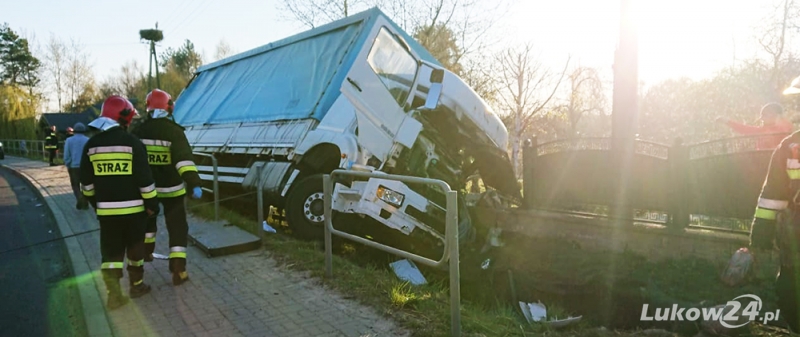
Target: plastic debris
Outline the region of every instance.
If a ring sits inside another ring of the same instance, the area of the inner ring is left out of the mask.
[[[154,259],[167,260],[168,260],[168,256],[160,254],[154,253],[152,254]]]
[[[481,269],[486,270],[490,267],[491,261],[491,259],[487,259],[481,263]]]
[[[547,324],[552,327],[557,328],[566,326],[578,322],[582,319],[582,316],[573,317],[569,316],[563,319],[556,317],[546,321],[547,313],[546,306],[540,302],[534,303],[527,303],[520,301],[519,304],[521,310],[526,319],[529,323],[540,322]]]
[[[391,263],[390,266],[398,277],[402,280],[407,281],[414,285],[421,285],[427,283],[427,282],[423,275],[412,261],[405,259]]]
[[[277,231],[267,223],[266,219],[262,224],[262,227],[265,232],[273,233],[277,233]]]
[[[40,207],[44,205],[40,203],[39,203],[34,206],[36,207]]]

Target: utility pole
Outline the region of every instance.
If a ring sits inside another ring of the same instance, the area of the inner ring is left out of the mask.
[[[155,47],[155,43],[163,40],[163,32],[160,30],[158,30],[158,24],[156,21],[155,29],[149,29],[139,30],[140,38],[144,40],[149,41],[150,48],[149,53],[149,64],[148,87],[148,91],[154,89],[152,85],[152,78],[153,66],[155,63],[156,81],[156,88],[160,88],[160,82],[158,64],[157,56]]]

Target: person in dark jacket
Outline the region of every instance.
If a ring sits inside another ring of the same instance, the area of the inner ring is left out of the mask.
[[[184,133],[184,128],[171,120],[173,102],[169,94],[156,88],[146,96],[147,115],[145,120],[132,131],[146,146],[149,163],[155,179],[158,199],[163,206],[166,225],[169,236],[169,268],[174,286],[188,281],[186,249],[188,240],[188,226],[184,201],[187,190],[191,191],[192,197],[198,199],[202,197],[201,181],[193,159],[192,150]],[[145,260],[152,262],[157,228],[156,218],[150,218],[148,222],[145,238],[146,253]]]
[[[50,131],[45,139],[45,149],[48,153],[49,161],[50,166],[55,166],[54,159],[56,158],[59,141],[56,131],[56,126],[51,126]]]
[[[136,111],[132,104],[123,97],[114,95],[107,98],[102,107],[100,116],[88,125],[100,131],[90,138],[84,148],[80,167],[82,192],[96,212],[100,225],[100,241],[102,260],[101,272],[108,292],[108,309],[115,309],[127,303],[129,299],[122,295],[119,280],[123,275],[123,266],[126,255],[128,260],[127,268],[130,285],[129,294],[131,298],[137,298],[150,292],[151,287],[144,282],[144,234],[148,216],[155,217],[159,211],[156,197],[155,182],[147,162],[147,152],[142,142],[125,130]]]

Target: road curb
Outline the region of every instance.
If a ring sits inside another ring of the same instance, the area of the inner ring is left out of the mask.
[[[89,278],[92,282],[78,282],[78,289],[87,330],[89,336],[113,336],[111,326],[101,297],[98,290],[100,288],[96,282],[96,278],[93,276]],[[0,168],[6,169],[32,186],[35,193],[44,200],[51,215],[55,219],[62,237],[70,236],[74,234],[70,227],[65,221],[65,216],[52,198],[46,198],[49,194],[42,185],[25,173],[9,166],[0,164]],[[69,237],[64,239],[68,251],[74,277],[86,274],[93,274],[95,268],[91,268],[76,237]]]

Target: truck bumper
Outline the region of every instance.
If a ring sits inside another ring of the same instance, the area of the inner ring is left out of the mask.
[[[372,218],[388,227],[395,229],[408,236],[415,230],[420,229],[444,241],[443,233],[428,225],[417,218],[424,214],[441,221],[443,226],[446,211],[411,189],[400,181],[375,178],[371,178],[366,181],[354,181],[350,187],[336,183],[334,188],[332,202],[332,209],[344,213],[362,214]],[[378,196],[378,189],[388,189],[403,196],[402,202],[391,204]]]

